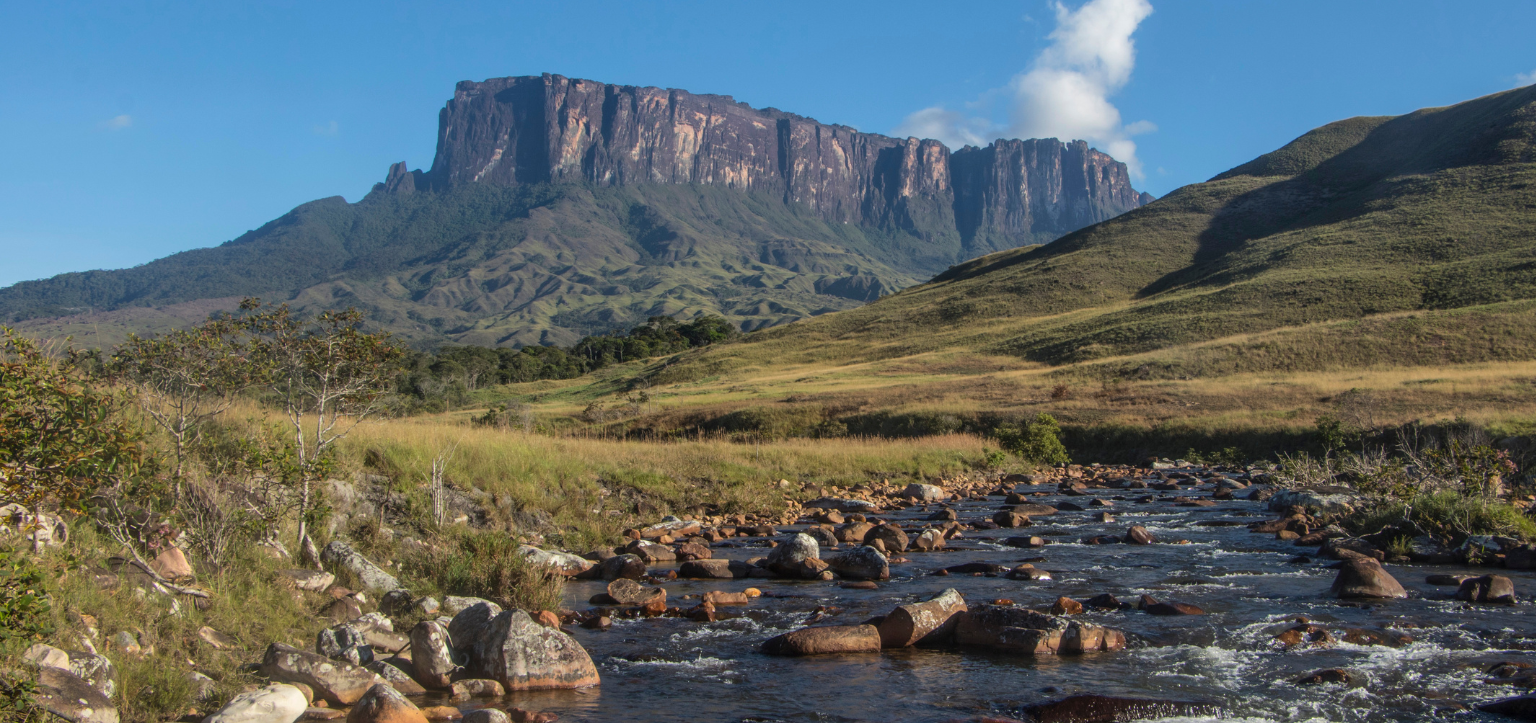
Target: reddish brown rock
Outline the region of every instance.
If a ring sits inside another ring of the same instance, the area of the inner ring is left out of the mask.
[[[1339,598],[1407,598],[1407,591],[1375,560],[1364,556],[1344,559],[1331,589],[1333,593]]]
[[[347,723],[427,723],[427,719],[421,710],[388,684],[380,683],[369,689],[353,706],[346,717]]]
[[[951,636],[959,615],[968,609],[964,599],[957,590],[950,588],[925,602],[900,605],[884,617],[878,628],[882,646],[889,648],[944,642]]]
[[[771,638],[762,644],[762,651],[768,655],[797,656],[842,653],[861,653],[880,652],[881,640],[878,629],[873,625],[843,625],[805,628]]]

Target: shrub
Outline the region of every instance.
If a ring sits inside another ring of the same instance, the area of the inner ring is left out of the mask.
[[[1536,524],[1516,507],[1500,500],[1477,496],[1466,496],[1450,489],[1414,495],[1405,499],[1384,498],[1346,518],[1343,522],[1345,526],[1360,534],[1369,534],[1391,527],[1416,531],[1420,534],[1459,539],[1474,535],[1499,535],[1536,541]]]
[[[1071,460],[1059,437],[1061,429],[1056,419],[1043,411],[1022,428],[1014,424],[999,425],[993,433],[1003,448],[1015,454],[1025,461],[1036,464],[1050,465],[1067,463]]]
[[[519,551],[520,543],[504,532],[463,530],[444,539],[432,550],[414,557],[406,563],[412,574],[431,581],[447,594],[491,599],[506,607],[535,611],[559,609],[563,592],[564,578],[544,568],[530,563]]]

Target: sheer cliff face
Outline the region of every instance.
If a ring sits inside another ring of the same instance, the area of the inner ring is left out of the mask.
[[[983,149],[968,148],[952,153],[938,141],[892,138],[827,124],[773,109],[757,110],[725,96],[691,94],[684,91],[613,85],[546,75],[460,83],[441,114],[436,157],[430,172],[406,172],[402,163],[391,169],[385,190],[407,193],[419,187],[448,188],[469,183],[516,184],[569,181],[611,186],[643,184],[706,184],[767,193],[806,207],[828,221],[854,223],[933,239],[958,236],[964,256],[1048,240],[1142,205],[1146,200],[1131,187],[1125,165],[1079,142],[1000,140]]]

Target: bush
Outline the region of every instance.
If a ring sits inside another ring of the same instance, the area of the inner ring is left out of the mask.
[[[34,685],[30,677],[17,666],[20,653],[30,644],[40,641],[53,630],[50,619],[50,606],[44,592],[45,574],[25,557],[11,550],[0,548],[0,720],[28,723],[45,720],[49,715],[33,703]]]
[[[1056,419],[1043,411],[1022,428],[1014,424],[999,425],[993,433],[1003,448],[1013,453],[1028,463],[1047,465],[1062,464],[1069,462],[1070,458],[1065,447],[1059,439],[1061,429]]]
[[[519,551],[520,543],[504,532],[463,530],[444,539],[433,550],[414,557],[406,563],[411,573],[434,583],[446,594],[490,599],[505,607],[534,611],[559,609],[562,598],[564,578],[543,567],[529,563]]]
[[[1386,498],[1346,518],[1342,524],[1358,534],[1370,534],[1390,527],[1445,538],[1460,539],[1474,535],[1496,535],[1536,541],[1536,524],[1519,509],[1498,499],[1463,495],[1449,489],[1400,499]]]

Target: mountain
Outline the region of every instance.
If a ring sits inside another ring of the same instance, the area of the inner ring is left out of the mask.
[[[999,252],[957,265],[928,282],[855,309],[772,329],[669,365],[662,378],[731,377],[732,370],[794,369],[797,364],[840,365],[917,357],[931,353],[991,355],[1105,378],[1177,379],[1238,373],[1536,360],[1536,86],[1393,117],[1358,117],[1323,126],[1264,156],[1045,246]]]
[[[722,314],[747,331],[858,306],[981,254],[1046,241],[1146,204],[1151,198],[1132,189],[1126,166],[1078,141],[1006,140],[952,152],[936,141],[869,134],[772,109],[755,109],[725,96],[607,84],[545,75],[460,83],[440,114],[436,157],[427,172],[396,164],[365,198],[352,205],[338,197],[313,201],[222,246],[185,252],[131,269],[68,274],[0,289],[0,317],[38,333],[109,333],[104,342],[127,331],[175,323],[189,312],[247,295],[289,301],[305,308],[358,305],[378,324],[418,344],[459,343],[511,345],[562,343],[658,315]]]

